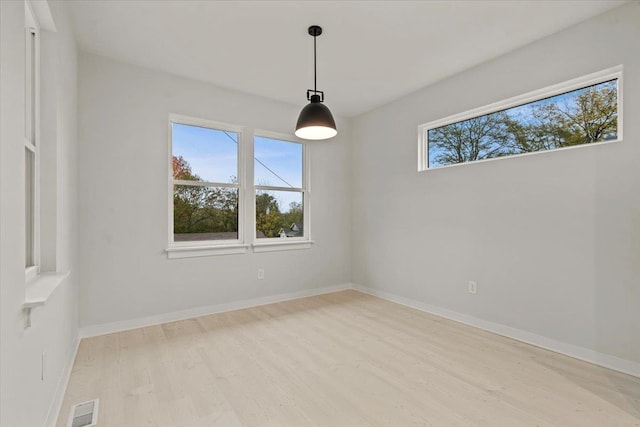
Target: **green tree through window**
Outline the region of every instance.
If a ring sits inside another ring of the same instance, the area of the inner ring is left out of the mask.
[[[618,115],[618,85],[615,79],[523,105],[431,129],[427,131],[428,143],[429,167],[435,167],[546,150],[617,139]]]
[[[193,185],[174,185],[174,237],[176,241],[187,240],[207,240],[236,239],[238,228],[238,190],[234,188],[216,187]],[[189,163],[181,156],[173,156],[172,161],[174,180],[204,182],[199,176],[193,173]],[[229,180],[233,183],[238,182],[234,176]]]

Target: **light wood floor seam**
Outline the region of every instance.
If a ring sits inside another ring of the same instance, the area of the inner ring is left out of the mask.
[[[316,426],[320,427],[421,426],[522,426],[597,427],[640,426],[640,379],[594,365],[362,293],[348,290],[132,330],[81,340],[57,426],[65,427],[72,404],[96,398],[100,399],[99,426],[104,427],[237,427]]]

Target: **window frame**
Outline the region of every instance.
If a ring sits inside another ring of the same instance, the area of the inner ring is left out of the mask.
[[[25,169],[26,167],[26,151],[30,152],[33,157],[29,184],[26,178],[26,169],[24,174],[25,200],[25,281],[30,282],[40,274],[41,253],[40,230],[40,218],[41,214],[40,197],[40,145],[41,141],[40,128],[40,29],[30,2],[25,2],[25,71],[24,75],[25,79],[24,93],[25,99],[24,145],[25,151]],[[31,214],[27,220],[26,186],[31,184],[30,199]],[[27,229],[30,229],[30,243],[27,243]],[[30,258],[32,260],[31,265],[27,265]],[[27,258],[27,252],[30,248],[30,254]]]
[[[311,237],[310,219],[311,205],[310,176],[309,146],[308,142],[293,135],[257,129],[255,129],[252,135],[251,152],[251,165],[252,174],[251,178],[252,210],[252,246],[255,252],[270,250],[282,250],[304,248],[309,248],[312,242]],[[255,137],[266,138],[286,142],[300,144],[302,148],[302,188],[297,188],[256,185],[254,176],[255,166]],[[303,209],[303,236],[282,238],[278,237],[268,238],[267,237],[258,239],[256,227],[256,194],[258,190],[273,191],[284,191],[302,193]]]
[[[619,65],[610,68],[566,81],[490,104],[426,123],[418,126],[418,172],[436,170],[465,165],[512,158],[550,152],[580,148],[623,141],[623,66]],[[428,134],[429,130],[517,107],[590,86],[617,79],[617,139],[609,140],[539,151],[518,154],[433,167],[429,167],[429,149]]]
[[[273,251],[307,249],[314,243],[311,237],[310,143],[290,134],[257,129],[249,127],[171,113],[168,117],[167,186],[168,208],[168,245],[165,251],[169,259],[246,253],[250,247],[256,253]],[[238,188],[238,239],[175,242],[173,231],[174,224],[173,189],[174,184],[172,161],[173,155],[172,123],[206,128],[216,130],[224,130],[238,134],[238,184],[207,182],[206,185]],[[254,185],[254,151],[255,137],[260,137],[301,144],[302,148],[302,187],[293,189],[286,187]],[[279,191],[293,191],[302,193],[303,201],[303,236],[283,238],[257,238],[256,221],[255,215],[256,209],[255,191],[261,189]]]
[[[245,159],[246,133],[246,127],[220,122],[170,113],[168,123],[168,246],[166,250],[169,258],[178,258],[219,254],[232,254],[245,252],[248,245],[245,243],[246,179],[246,163]],[[186,181],[174,180],[172,163],[173,155],[173,136],[172,127],[173,123],[191,126],[200,127],[213,130],[232,132],[238,134],[237,167],[237,184],[210,182],[205,182],[198,184]],[[176,242],[174,238],[174,206],[173,201],[174,185],[199,185],[229,188],[238,188],[238,228],[237,239]]]

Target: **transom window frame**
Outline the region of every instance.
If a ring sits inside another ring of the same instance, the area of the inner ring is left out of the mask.
[[[286,250],[309,249],[314,242],[311,238],[310,148],[307,142],[293,135],[253,128],[249,126],[238,125],[171,113],[168,119],[167,185],[168,209],[168,245],[166,249],[167,257],[170,259],[246,253],[250,247],[255,252],[265,252]],[[172,161],[173,157],[172,123],[201,127],[209,129],[233,132],[238,135],[238,147],[237,184],[219,183],[202,183],[208,185],[238,188],[238,239],[175,242],[173,232],[174,223],[173,190],[174,185]],[[254,182],[254,145],[255,137],[261,137],[301,144],[303,153],[302,188],[295,188],[271,186],[257,186]],[[256,238],[256,189],[263,189],[279,191],[300,191],[303,195],[303,236],[282,238]]]
[[[418,172],[437,170],[466,165],[513,158],[563,150],[577,149],[590,146],[614,143],[623,141],[623,64],[576,78],[487,105],[426,123],[418,126]],[[616,139],[539,151],[509,155],[505,156],[459,163],[434,167],[429,167],[429,158],[428,135],[429,130],[475,118],[542,100],[551,97],[606,82],[611,80],[617,80],[617,118],[618,122]]]
[[[252,246],[255,252],[266,250],[275,246],[279,246],[281,250],[294,249],[309,247],[313,242],[311,239],[311,223],[310,219],[311,205],[309,144],[304,140],[292,135],[257,129],[252,134],[251,173],[252,192],[253,203],[252,222],[253,226],[252,237]],[[275,186],[256,185],[254,177],[254,167],[255,161],[254,150],[256,137],[266,138],[286,142],[300,144],[302,148],[302,187],[298,188]],[[278,237],[268,238],[257,238],[256,221],[256,196],[257,190],[276,191],[301,192],[303,199],[303,236],[299,237],[290,237],[282,238]]]

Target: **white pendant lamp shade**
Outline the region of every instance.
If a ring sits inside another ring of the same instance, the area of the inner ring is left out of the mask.
[[[337,130],[333,128],[329,127],[321,126],[308,126],[296,130],[295,135],[301,139],[314,140],[319,140],[328,139],[333,137],[337,135]]]

